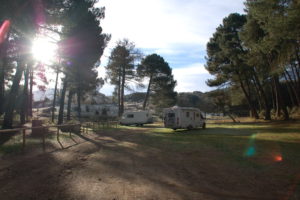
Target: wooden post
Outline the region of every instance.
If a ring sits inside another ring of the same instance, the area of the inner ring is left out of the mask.
[[[26,134],[26,129],[23,129],[22,133],[23,137],[23,142],[22,146],[23,152],[25,151],[26,139],[25,135],[26,137],[25,132]]]
[[[45,144],[45,134],[46,130],[45,132],[46,128],[45,128],[42,134],[42,143],[43,147],[43,151],[44,153],[46,149]]]

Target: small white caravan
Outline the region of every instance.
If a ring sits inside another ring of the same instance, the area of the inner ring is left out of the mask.
[[[129,112],[125,112],[122,117],[120,121],[120,124],[123,125],[132,125],[143,126],[143,124],[146,124],[153,123],[153,119],[151,113],[150,115],[149,111],[131,111]]]
[[[204,130],[206,126],[206,124],[205,119],[199,109],[190,107],[181,107],[175,106],[173,107],[164,109],[164,126],[167,128],[171,128],[175,130],[178,129],[190,129],[202,127]]]

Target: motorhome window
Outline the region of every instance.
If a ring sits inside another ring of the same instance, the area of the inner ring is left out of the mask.
[[[168,113],[168,118],[171,118],[175,117],[175,113]]]
[[[201,113],[200,115],[201,119],[204,119],[203,115]]]
[[[199,117],[199,113],[197,113],[196,115],[197,119]]]
[[[189,117],[189,112],[186,112],[186,117]]]
[[[127,118],[134,118],[134,114],[129,114],[128,113]]]

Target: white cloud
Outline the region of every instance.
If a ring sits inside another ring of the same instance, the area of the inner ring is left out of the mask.
[[[105,32],[112,33],[112,42],[126,37],[134,41],[139,48],[165,48],[175,44],[194,44],[205,45],[217,26],[221,23],[223,18],[231,12],[242,12],[243,5],[241,0],[225,0],[221,1],[217,0],[188,0],[184,1],[176,0],[150,0],[103,0],[99,2],[99,6],[106,6],[106,16],[101,24]]]
[[[172,64],[171,66],[180,67],[172,69],[178,82],[176,90],[181,92],[197,90],[206,91],[210,89],[205,83],[206,79],[212,77],[207,73],[205,73],[203,65],[199,63],[204,60],[204,52],[206,44],[221,22],[223,18],[234,12],[242,13],[244,8],[243,4],[244,0],[183,0],[100,0],[98,6],[106,6],[105,19],[100,22],[104,32],[112,34],[112,39],[105,51],[102,60],[102,67],[106,63],[111,49],[115,46],[115,42],[123,38],[127,38],[135,43],[137,48],[144,50],[148,53],[157,53],[164,57],[166,61]],[[102,70],[99,74],[105,74]],[[190,63],[197,63],[191,66]],[[154,52],[149,52],[152,48]]]
[[[177,81],[177,85],[175,89],[178,92],[187,92],[200,91],[204,92],[210,90],[210,88],[206,85],[205,81],[209,78],[211,78],[211,77],[208,72],[201,63],[196,63],[189,66],[173,69],[174,79]]]

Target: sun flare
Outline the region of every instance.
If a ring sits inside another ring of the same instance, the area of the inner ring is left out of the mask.
[[[53,42],[47,38],[45,37],[38,37],[34,39],[32,47],[32,52],[34,59],[44,63],[50,63],[54,62],[57,56],[57,50],[58,48],[57,43]]]

